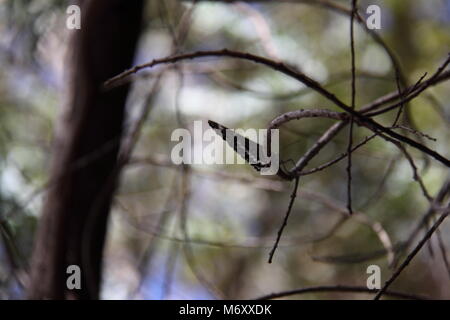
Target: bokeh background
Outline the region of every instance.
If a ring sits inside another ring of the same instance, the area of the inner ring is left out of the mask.
[[[150,108],[131,161],[124,170],[114,201],[104,258],[103,299],[182,299],[253,298],[273,292],[320,285],[366,285],[368,265],[380,265],[383,281],[393,272],[385,246],[391,242],[396,258],[402,258],[410,249],[402,250],[401,243],[410,236],[429,206],[412,174],[411,167],[397,148],[378,138],[372,140],[353,154],[353,195],[356,214],[350,217],[346,214],[346,161],[301,179],[299,194],[273,263],[267,264],[268,255],[289,202],[292,185],[275,177],[260,176],[248,165],[176,166],[170,161],[172,131],[178,127],[192,129],[194,120],[213,120],[232,128],[265,128],[272,119],[283,112],[305,108],[325,108],[337,110],[331,103],[296,81],[265,67],[242,61],[223,58],[207,58],[142,71],[133,77],[133,90],[128,102],[130,125],[139,117],[143,108]],[[12,232],[0,240],[0,299],[23,298],[29,257],[46,187],[54,130],[59,110],[65,99],[67,56],[71,31],[65,27],[67,2],[52,0],[1,0],[0,8],[0,220]],[[148,1],[145,23],[135,63],[142,63],[175,53],[226,48],[253,53],[291,64],[318,81],[344,101],[350,102],[350,76],[349,17],[319,5],[292,2],[280,3],[242,3],[184,2],[171,1]],[[447,56],[450,46],[450,1],[438,0],[358,1],[362,17],[368,5],[377,3],[381,7],[382,29],[377,31],[396,55],[409,84],[413,84],[425,73],[432,74]],[[450,299],[450,277],[443,254],[449,258],[450,226],[447,220],[440,229],[443,250],[435,236],[393,285],[396,290],[441,299]],[[396,89],[395,72],[387,53],[358,24],[355,28],[357,79],[357,108]],[[436,139],[426,144],[449,157],[450,85],[448,81],[431,88],[410,103],[408,114],[416,129]],[[280,132],[282,160],[297,160],[334,121],[319,119],[307,119],[287,124]],[[410,149],[427,189],[433,197],[449,177],[448,169]],[[307,167],[312,168],[334,158],[347,149],[347,130],[343,130]],[[317,293],[292,297],[306,299],[342,298],[363,299],[371,295],[348,293]],[[355,126],[355,142],[371,134],[366,129]],[[396,113],[390,113],[377,118],[383,125],[391,123]],[[329,1],[348,9],[351,1]],[[14,262],[5,253],[13,247]],[[424,234],[421,230],[414,243]]]

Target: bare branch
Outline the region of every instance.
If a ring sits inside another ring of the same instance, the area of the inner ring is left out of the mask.
[[[229,57],[247,60],[256,63],[262,64],[293,78],[301,82],[317,92],[360,121],[364,125],[372,130],[377,130],[405,143],[425,153],[439,161],[448,167],[450,166],[450,160],[441,155],[435,151],[430,149],[424,145],[407,137],[397,133],[383,126],[359,112],[356,111],[337,98],[334,94],[323,88],[319,83],[297,70],[281,62],[277,62],[266,58],[248,53],[223,49],[224,50],[200,51],[170,56],[163,58],[154,60],[148,63],[138,65],[108,80],[103,84],[106,89],[116,82],[123,79],[145,68],[150,68],[160,64],[175,63],[184,60],[194,59],[204,57]]]
[[[275,252],[278,246],[282,234],[284,229],[287,224],[287,221],[291,212],[294,203],[297,195],[297,193],[299,182],[299,177],[295,177],[295,183],[293,191],[291,195],[291,199],[286,213],[277,235],[277,237],[273,247],[270,253],[269,254],[269,258],[268,262],[271,263]]]
[[[376,289],[369,289],[364,286],[355,286],[335,285],[330,286],[323,286],[309,287],[269,294],[255,299],[256,300],[268,300],[273,299],[282,298],[294,295],[312,293],[340,292],[353,293],[372,293],[376,292]],[[428,300],[429,298],[423,296],[412,294],[404,293],[396,291],[386,291],[385,294],[386,296],[390,296],[394,298],[408,299],[413,300]]]
[[[357,15],[357,0],[352,0],[352,11],[350,25],[350,38],[351,60],[351,72],[352,76],[351,87],[351,109],[355,109],[356,89],[356,80],[355,73],[356,75],[355,56],[354,33],[354,23],[355,15]],[[350,121],[348,141],[347,152],[348,161],[346,169],[347,173],[347,207],[349,214],[353,214],[352,203],[352,156],[353,136],[354,120],[352,115]]]
[[[421,240],[404,261],[400,266],[385,283],[383,287],[378,291],[373,300],[379,300],[381,297],[402,272],[409,264],[425,244],[426,244],[433,234],[438,228],[450,213],[450,206],[449,204],[437,221],[432,226]]]

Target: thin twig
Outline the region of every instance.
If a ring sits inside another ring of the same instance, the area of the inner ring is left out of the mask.
[[[306,170],[299,173],[300,176],[307,175],[309,175],[325,169],[333,165],[348,156],[348,152],[345,153],[343,153],[339,156],[334,159],[327,162],[319,166],[312,169]],[[353,152],[358,149],[377,136],[376,134],[372,134],[371,136],[365,138],[360,142],[352,148],[351,152]]]
[[[351,82],[351,108],[355,110],[356,88],[356,80],[355,73],[356,75],[355,56],[354,33],[354,20],[357,13],[357,0],[352,0],[352,10],[350,26],[350,37],[351,59],[351,73],[352,77]],[[352,203],[352,157],[353,135],[354,121],[353,116],[350,116],[349,134],[348,138],[347,153],[347,158],[348,160],[346,169],[347,173],[347,207],[349,214],[353,214]]]
[[[400,266],[385,283],[383,287],[378,291],[373,300],[379,300],[389,287],[398,277],[402,272],[409,264],[421,249],[428,241],[436,230],[450,213],[450,205],[448,205],[444,212],[443,212],[439,218],[428,231],[425,235]]]
[[[402,103],[408,102],[416,97],[426,89],[430,86],[438,82],[439,79],[446,79],[450,76],[450,72],[443,72],[447,66],[450,62],[450,53],[448,57],[444,62],[437,70],[434,75],[420,85],[416,87],[416,89],[409,94],[403,99],[399,102],[395,103],[392,105],[376,111],[365,113],[365,115],[371,117],[379,115],[385,113],[398,107],[402,105]]]
[[[195,59],[203,57],[228,57],[241,59],[264,65],[293,78],[301,82],[317,92],[332,102],[337,106],[356,118],[365,126],[374,131],[378,130],[419,150],[427,154],[450,168],[450,160],[446,158],[437,152],[420,143],[393,131],[383,126],[377,122],[350,107],[340,100],[335,95],[324,88],[316,81],[290,66],[283,63],[259,56],[248,53],[224,49],[222,50],[198,51],[190,53],[176,55],[154,60],[148,63],[138,65],[116,76],[111,78],[104,83],[104,87],[108,88],[117,81],[121,80],[145,68],[150,68],[160,64],[175,63],[184,60]]]
[[[435,212],[437,207],[440,206],[450,192],[450,177],[448,177],[441,187],[434,199],[433,204],[429,206],[428,210],[427,210],[408,237],[404,244],[404,249],[409,248],[415,239],[419,234],[421,230],[427,226],[428,222]],[[395,265],[399,262],[395,260],[394,265]]]
[[[289,100],[303,96],[310,92],[308,87],[303,87],[297,90],[282,92],[268,92],[248,87],[231,79],[223,75],[223,71],[217,70],[205,73],[207,77],[217,85],[245,92],[258,99],[266,100],[279,101]],[[326,81],[323,85],[325,88],[337,85],[345,81],[351,80],[351,74],[345,73],[338,73],[330,76],[330,80]],[[357,78],[363,78],[375,80],[390,81],[387,77],[365,71],[358,71],[356,75]]]
[[[293,173],[299,174],[307,165],[313,157],[319,153],[321,149],[327,145],[329,141],[335,137],[339,132],[341,130],[345,127],[348,122],[347,120],[343,120],[343,121],[336,123],[327,130],[315,143],[297,162],[295,166],[291,171]]]
[[[367,252],[362,252],[346,254],[322,256],[311,256],[312,260],[318,262],[330,264],[358,264],[373,260],[379,259],[383,257],[387,254],[389,254],[386,249],[379,249]],[[394,253],[398,255],[402,251],[404,247],[404,243],[401,242],[393,245],[393,249]]]
[[[398,125],[390,128],[394,129],[399,128],[410,132],[418,136],[425,138],[434,142],[438,141],[436,140],[438,139],[434,138],[427,134],[414,129],[410,128],[406,126],[400,125]]]
[[[338,292],[357,293],[372,293],[376,292],[376,289],[370,289],[364,286],[355,286],[335,285],[330,286],[323,286],[309,287],[274,293],[259,297],[254,300],[268,300],[273,299],[282,298],[294,295],[312,293]],[[395,298],[407,299],[414,300],[428,300],[429,298],[423,296],[412,294],[395,291],[386,291],[385,295]]]
[[[447,251],[448,251],[442,238],[442,236],[440,230],[438,229],[436,233],[438,241],[439,248],[441,252],[441,253],[445,268],[446,268],[447,274],[450,280],[450,263],[447,256]]]
[[[272,249],[269,254],[269,258],[268,263],[272,263],[272,260],[275,252],[278,246],[281,236],[286,225],[294,203],[297,195],[297,193],[299,182],[300,177],[296,177],[295,179],[295,183],[293,191],[291,195],[291,199],[289,203],[289,205],[282,224],[279,229],[276,240]]]
[[[388,254],[388,261],[390,264],[394,261],[395,255],[394,248],[391,240],[389,235],[380,222],[376,221],[372,219],[367,215],[359,211],[354,213],[352,216],[348,216],[346,209],[342,206],[320,194],[308,192],[301,192],[300,195],[318,201],[330,209],[336,211],[342,215],[348,218],[353,218],[354,220],[371,228],[377,236]]]
[[[382,193],[383,193],[386,183],[394,168],[401,155],[398,154],[393,157],[388,166],[384,174],[378,185],[378,186],[372,196],[369,197],[360,207],[361,210],[364,210],[369,207],[372,203],[380,198]]]

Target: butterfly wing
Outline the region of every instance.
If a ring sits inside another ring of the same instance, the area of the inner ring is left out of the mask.
[[[235,132],[235,131],[217,123],[209,119],[208,123],[213,130],[227,142],[229,146],[233,148],[235,152],[239,154],[245,161],[254,167],[258,171],[265,167],[270,167],[270,163],[264,164],[259,160],[259,156],[260,152],[264,152],[263,150],[263,146]]]

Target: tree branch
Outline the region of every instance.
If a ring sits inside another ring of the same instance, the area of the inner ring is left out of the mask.
[[[340,292],[353,293],[371,293],[376,292],[376,289],[369,289],[363,286],[355,286],[336,285],[332,286],[323,286],[309,287],[269,294],[255,299],[256,300],[267,300],[286,297],[294,295],[312,293]],[[385,294],[394,298],[408,299],[415,300],[428,300],[428,298],[423,296],[405,293],[400,292],[396,291],[386,291]]]
[[[143,69],[153,67],[160,64],[175,63],[184,60],[195,59],[203,57],[229,57],[241,59],[264,65],[293,78],[301,82],[310,88],[314,90],[332,102],[337,106],[345,111],[359,120],[361,124],[376,132],[380,131],[417,149],[425,153],[434,158],[448,167],[450,167],[450,160],[441,155],[437,152],[428,148],[424,145],[407,137],[397,133],[385,127],[359,112],[356,111],[337,98],[335,95],[324,88],[317,82],[299,71],[283,63],[248,53],[236,51],[226,49],[221,50],[201,51],[170,56],[163,58],[154,60],[148,63],[138,65],[117,75],[104,82],[104,89],[110,89],[114,83],[127,77]]]

